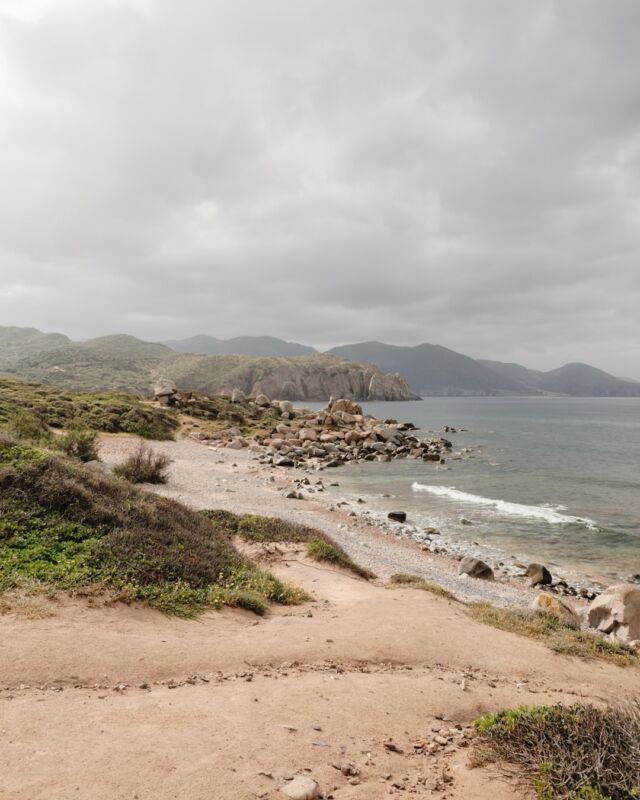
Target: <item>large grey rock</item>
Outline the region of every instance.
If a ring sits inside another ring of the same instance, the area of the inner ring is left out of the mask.
[[[292,800],[316,800],[320,795],[320,791],[318,783],[308,776],[299,775],[280,789],[281,793]]]
[[[610,587],[590,604],[587,614],[587,620],[590,627],[608,635],[613,639],[620,642],[628,642],[640,639],[640,587],[632,584],[621,584]]]
[[[459,567],[459,574],[461,575],[465,574],[471,577],[487,580],[494,580],[494,574],[491,567],[481,560],[470,556],[466,556],[461,560]]]
[[[255,400],[255,404],[260,407],[269,407],[271,403],[269,399],[266,395],[261,393],[256,396]]]
[[[548,585],[552,583],[552,576],[548,569],[543,564],[533,563],[526,568],[525,576],[530,578],[530,584],[533,588],[538,585]]]
[[[245,395],[243,391],[235,387],[231,395],[231,403],[240,403],[245,400]]]

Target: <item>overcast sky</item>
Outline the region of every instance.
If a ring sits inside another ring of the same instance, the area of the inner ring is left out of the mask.
[[[623,375],[640,376],[640,5],[637,0],[392,0],[0,0],[0,324],[33,326],[83,337],[124,331],[152,340],[206,333],[218,336],[269,334],[322,346],[375,338],[394,343],[437,342],[475,356],[519,361],[548,369],[579,359]]]

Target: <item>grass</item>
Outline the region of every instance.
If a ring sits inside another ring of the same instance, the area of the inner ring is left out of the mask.
[[[522,786],[535,789],[538,800],[627,800],[640,797],[640,704],[634,700],[617,707],[599,708],[579,703],[567,706],[520,707],[485,716],[476,721],[476,762],[495,762],[507,774],[515,777]]]
[[[114,468],[113,473],[132,483],[165,484],[168,479],[167,470],[171,462],[170,456],[155,453],[152,449],[141,443],[135,452],[128,457],[125,461]]]
[[[475,620],[502,630],[518,634],[544,642],[551,649],[556,652],[588,659],[598,658],[620,666],[638,665],[638,653],[631,647],[611,642],[597,635],[571,628],[558,617],[550,613],[511,609],[497,608],[485,603],[473,603],[466,606],[467,613]]]
[[[124,601],[140,600],[169,613],[190,616],[207,607],[240,606],[262,613],[269,602],[296,603],[306,599],[306,594],[256,567],[251,560],[241,555],[214,522],[174,501],[149,494],[116,477],[86,468],[80,463],[43,448],[0,436],[0,592],[13,592],[27,581],[47,589],[88,593],[103,590]]]
[[[0,377],[0,426],[18,438],[36,440],[37,427],[45,434],[50,429],[84,429],[114,433],[132,433],[148,439],[167,440],[172,438],[179,425],[178,416],[169,410],[152,407],[133,396],[110,393],[78,393],[42,385]],[[46,441],[46,435],[39,440]]]
[[[404,573],[395,573],[390,578],[390,583],[395,586],[400,586],[418,589],[432,593],[446,598],[457,602],[457,598],[452,593],[440,586],[424,579],[418,576]]]
[[[341,547],[323,532],[311,527],[279,518],[256,515],[238,515],[219,509],[201,511],[201,513],[211,520],[230,537],[237,536],[251,543],[306,543],[307,554],[316,561],[324,561],[346,569],[367,580],[375,579],[375,574],[354,562]]]

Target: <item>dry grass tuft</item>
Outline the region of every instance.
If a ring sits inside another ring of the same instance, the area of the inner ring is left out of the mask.
[[[539,800],[628,800],[640,796],[640,702],[634,700],[617,707],[599,708],[578,703],[570,706],[519,707],[480,718],[476,723],[478,734],[475,746],[477,762],[494,762],[507,774],[516,778],[522,786],[535,787]]]
[[[167,482],[168,478],[167,470],[172,461],[166,454],[157,454],[149,447],[141,443],[136,451],[126,459],[123,463],[116,466],[112,472],[134,484],[140,483],[163,484]]]
[[[418,576],[404,573],[395,573],[390,578],[390,583],[394,586],[398,586],[418,589],[438,595],[454,601],[459,602],[456,597],[452,593],[440,586],[424,579]]]
[[[568,626],[558,617],[549,613],[515,609],[497,608],[485,603],[473,603],[466,606],[467,613],[474,619],[499,629],[542,641],[549,647],[556,652],[588,659],[598,658],[620,666],[628,666],[638,664],[638,654],[634,649],[624,645],[610,642],[598,635],[574,629]]]

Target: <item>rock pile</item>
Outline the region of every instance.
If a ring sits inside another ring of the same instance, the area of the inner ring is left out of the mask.
[[[290,403],[281,402],[276,405],[280,410],[280,420],[268,435],[256,438],[257,442],[266,449],[261,462],[278,466],[299,466],[334,467],[350,462],[377,461],[386,462],[397,459],[410,458],[443,463],[452,446],[451,442],[441,437],[428,440],[420,439],[411,433],[416,427],[411,423],[400,423],[395,420],[382,421],[364,414],[360,406],[350,399],[330,400],[326,408],[319,411],[293,408]]]

